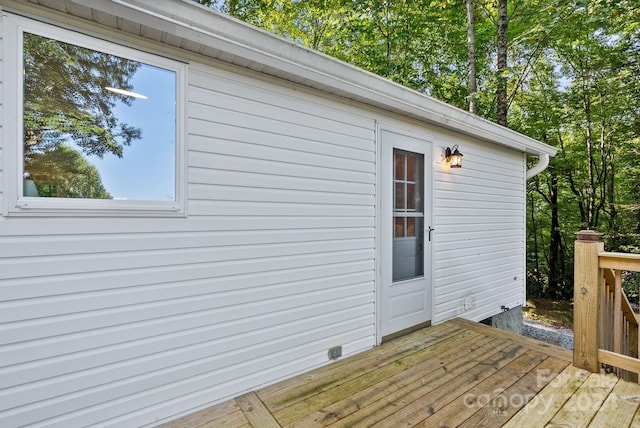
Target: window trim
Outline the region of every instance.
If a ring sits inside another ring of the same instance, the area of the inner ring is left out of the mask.
[[[108,41],[92,35],[59,27],[8,13],[2,13],[4,58],[3,62],[4,82],[2,82],[3,92],[3,151],[4,156],[3,181],[4,201],[2,209],[5,216],[47,216],[51,215],[86,216],[186,217],[186,134],[187,64],[179,61]],[[23,119],[23,32],[27,32],[128,59],[176,72],[176,114],[175,197],[174,201],[135,200],[27,197],[23,195],[23,171],[24,165],[22,144],[14,144],[10,142],[22,141]]]

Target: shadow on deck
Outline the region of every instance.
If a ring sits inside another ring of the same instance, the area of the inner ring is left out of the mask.
[[[389,427],[412,426],[426,427],[455,426],[476,427],[604,426],[623,427],[640,425],[640,385],[620,380],[613,375],[595,374],[573,367],[571,351],[460,319],[456,319],[399,338],[368,351],[236,398],[163,425],[163,427],[309,427],[324,426],[347,427]]]

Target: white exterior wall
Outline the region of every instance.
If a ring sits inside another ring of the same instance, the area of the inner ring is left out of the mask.
[[[510,308],[524,304],[525,294],[525,229],[526,214],[525,173],[526,163],[523,155],[515,151],[465,140],[457,142],[464,155],[463,168],[451,170],[441,164],[436,165],[435,182],[435,199],[436,245],[435,255],[434,324],[457,316],[478,321],[501,312],[501,305]]]
[[[435,161],[434,324],[456,316],[477,320],[499,313],[500,305],[521,305],[524,293],[524,160],[523,153],[490,145],[335,98],[229,66],[192,59],[189,64],[187,218],[0,217],[0,427],[49,424],[67,427],[100,424],[121,427],[144,425],[171,418],[326,363],[328,348],[342,344],[345,357],[375,346],[376,236],[376,120],[425,135],[437,148],[459,144],[465,156],[463,169],[448,171]],[[0,170],[0,190],[7,184]],[[464,297],[469,297],[469,310],[464,309]]]
[[[346,356],[375,345],[374,306],[375,141],[373,120],[360,116],[357,110],[319,96],[243,76],[238,70],[227,71],[193,63],[189,64],[188,217],[175,219],[67,218],[2,218],[0,222],[0,387],[0,427],[47,423],[68,427],[109,421],[114,427],[136,426],[187,411],[328,362],[327,349],[340,344]]]

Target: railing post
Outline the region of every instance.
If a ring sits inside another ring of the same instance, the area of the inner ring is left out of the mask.
[[[599,335],[598,304],[602,281],[599,266],[598,253],[604,251],[604,245],[600,240],[601,234],[591,229],[578,232],[575,244],[574,261],[574,341],[573,362],[575,366],[595,373],[599,371],[598,358]]]

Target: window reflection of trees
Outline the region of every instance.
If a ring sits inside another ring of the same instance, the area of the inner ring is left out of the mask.
[[[105,90],[106,86],[132,91],[131,79],[142,64],[135,61],[81,47],[29,33],[24,33],[24,98],[23,117],[24,137],[23,146],[25,178],[35,183],[38,196],[51,196],[69,198],[89,198],[108,199],[112,197],[103,186],[98,170],[84,159],[83,154],[103,157],[106,153],[122,158],[124,147],[141,138],[141,130],[126,123],[113,112],[117,104],[132,105],[132,97]],[[66,142],[72,142],[76,148]]]

